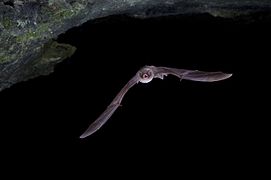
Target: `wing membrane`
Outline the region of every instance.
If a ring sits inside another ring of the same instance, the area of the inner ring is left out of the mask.
[[[130,88],[134,86],[138,81],[138,78],[136,74],[125,86],[124,86],[111,103],[103,113],[91,124],[88,128],[80,137],[80,138],[84,138],[92,134],[102,127],[112,115],[120,105],[121,102],[124,96]]]
[[[156,69],[155,67],[156,76],[158,77],[169,74],[179,77],[181,79],[183,79],[195,81],[210,82],[218,81],[226,79],[232,76],[232,74],[229,74],[221,72],[210,72],[194,70],[178,69],[174,68],[162,67],[157,67]]]

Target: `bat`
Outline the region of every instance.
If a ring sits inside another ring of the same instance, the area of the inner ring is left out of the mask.
[[[88,128],[80,137],[80,138],[84,138],[92,134],[102,127],[112,115],[120,105],[121,102],[124,96],[127,92],[132,87],[140,82],[143,83],[147,83],[151,82],[154,78],[158,78],[162,79],[169,74],[172,75],[176,76],[182,80],[182,79],[195,81],[208,82],[213,82],[223,80],[228,78],[232,76],[232,74],[228,74],[221,72],[209,72],[194,70],[179,69],[166,67],[145,66],[139,70],[136,74],[121,90],[106,109]]]

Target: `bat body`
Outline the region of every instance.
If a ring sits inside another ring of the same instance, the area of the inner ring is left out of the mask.
[[[162,67],[148,66],[144,66],[144,67],[140,69],[132,79],[124,86],[104,112],[96,119],[80,137],[80,138],[84,138],[94,133],[95,132],[106,123],[106,122],[112,115],[120,105],[121,102],[125,94],[126,94],[129,89],[139,82],[143,83],[147,83],[151,82],[153,78],[158,78],[162,79],[169,74],[176,76],[182,80],[182,79],[195,81],[207,82],[211,82],[223,80],[229,78],[233,74],[228,74],[221,72],[207,72],[195,70],[178,69],[174,68]]]

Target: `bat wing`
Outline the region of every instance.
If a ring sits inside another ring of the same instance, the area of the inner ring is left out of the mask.
[[[138,83],[138,77],[136,74],[121,90],[114,99],[104,112],[91,124],[88,128],[80,137],[80,138],[84,138],[92,134],[102,127],[112,115],[120,105],[121,102],[124,96],[131,87]]]
[[[178,69],[174,68],[162,67],[153,67],[153,72],[154,70],[155,77],[163,79],[163,76],[165,76],[169,74],[179,77],[180,79],[184,79],[188,80],[206,82],[211,82],[223,80],[228,78],[232,76],[232,74],[229,74],[221,72],[210,72],[194,70]]]

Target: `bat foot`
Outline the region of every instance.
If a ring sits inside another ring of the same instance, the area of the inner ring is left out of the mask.
[[[184,76],[180,76],[180,83],[182,81]]]

